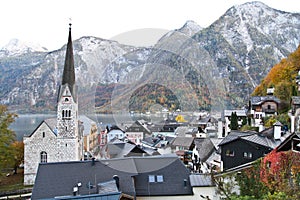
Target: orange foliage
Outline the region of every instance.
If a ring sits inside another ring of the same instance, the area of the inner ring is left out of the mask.
[[[275,92],[276,90],[276,86],[282,82],[283,81],[289,82],[291,87],[295,83],[295,79],[299,70],[300,70],[300,45],[297,50],[289,55],[288,58],[285,58],[281,60],[278,64],[274,65],[267,75],[262,81],[255,89],[253,93],[253,95],[255,95],[262,96],[266,94],[266,89],[269,87],[275,87]]]

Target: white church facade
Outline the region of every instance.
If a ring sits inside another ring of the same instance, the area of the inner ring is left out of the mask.
[[[71,24],[70,24],[68,40],[65,61],[62,80],[58,95],[57,110],[57,118],[44,120],[33,132],[32,134],[23,138],[24,144],[24,185],[30,185],[34,184],[35,178],[38,168],[39,163],[73,161],[81,160],[83,157],[83,146],[82,137],[80,136],[78,116],[78,108],[77,87],[75,83],[75,76],[73,52],[73,48],[71,34]]]

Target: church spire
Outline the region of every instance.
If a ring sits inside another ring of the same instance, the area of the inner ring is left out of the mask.
[[[71,33],[71,26],[72,24],[70,22],[69,27],[69,33],[67,47],[65,61],[63,75],[62,81],[62,85],[68,84],[71,91],[72,94],[73,92],[73,87],[75,83],[75,75],[74,64],[73,49]]]

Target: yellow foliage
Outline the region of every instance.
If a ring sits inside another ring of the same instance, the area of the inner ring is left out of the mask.
[[[176,116],[175,120],[178,122],[186,122],[186,121],[183,116],[179,114],[179,115]]]

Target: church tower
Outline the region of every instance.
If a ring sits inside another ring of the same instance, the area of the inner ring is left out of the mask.
[[[78,106],[77,87],[75,83],[75,74],[74,65],[73,50],[71,32],[71,24],[69,24],[69,33],[64,66],[62,81],[59,91],[58,97],[57,108],[57,142],[58,148],[57,157],[57,161],[74,161],[81,159],[80,151],[81,153],[80,138],[78,128]]]

